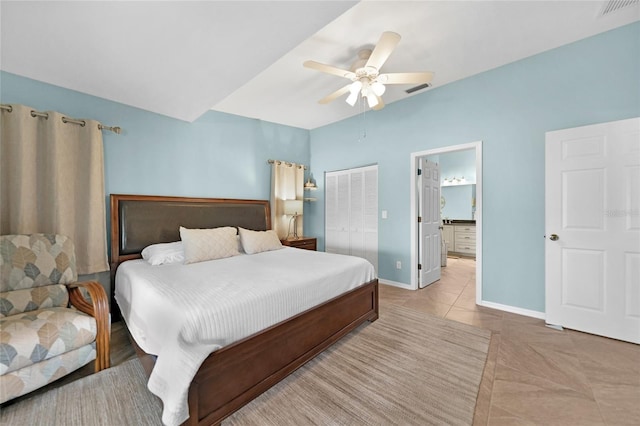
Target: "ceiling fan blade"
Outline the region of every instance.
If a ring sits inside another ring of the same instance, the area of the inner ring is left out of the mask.
[[[351,79],[355,77],[355,75],[353,72],[335,67],[310,60],[308,60],[303,63],[303,66],[309,68],[314,69],[318,71]]]
[[[382,98],[381,97],[376,95],[377,101],[378,99],[378,104],[371,109],[375,110],[379,110],[383,109],[385,105]]]
[[[418,84],[429,83],[433,78],[433,72],[414,72],[410,73],[396,73],[382,74],[378,76],[377,80],[383,84]]]
[[[394,32],[384,32],[381,36],[370,56],[365,66],[366,67],[372,67],[379,71],[399,42],[401,37],[400,35]]]
[[[319,101],[320,104],[326,104],[332,101],[346,93],[349,92],[350,86],[351,88],[351,83],[350,83],[327,96]]]

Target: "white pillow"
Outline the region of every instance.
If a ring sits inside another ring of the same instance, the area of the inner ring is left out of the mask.
[[[273,250],[281,249],[283,247],[275,231],[271,230],[263,231],[253,231],[238,227],[241,244],[246,254],[253,254]]]
[[[235,256],[240,254],[238,249],[237,232],[235,227],[222,227],[210,229],[188,229],[181,226],[180,231],[181,240],[184,244],[185,262],[186,264]]]
[[[142,257],[149,263],[155,266],[164,264],[181,263],[184,261],[184,256],[183,243],[179,240],[178,242],[154,244],[148,246],[143,249],[141,253]]]

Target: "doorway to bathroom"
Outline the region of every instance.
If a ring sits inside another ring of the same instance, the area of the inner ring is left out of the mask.
[[[411,288],[418,289],[429,285],[432,274],[423,274],[423,270],[433,270],[424,266],[424,257],[428,252],[423,239],[422,218],[424,206],[424,184],[422,168],[426,161],[437,164],[439,169],[440,195],[440,225],[447,234],[444,238],[449,255],[470,259],[475,257],[476,271],[476,303],[480,304],[482,295],[482,141],[411,153],[411,233],[412,257]],[[433,237],[429,241],[431,251],[428,255],[430,259],[434,258],[433,249]],[[446,252],[438,252],[442,261],[441,266],[446,263]],[[438,247],[442,250],[442,244],[437,244]],[[442,233],[437,238],[442,239]]]

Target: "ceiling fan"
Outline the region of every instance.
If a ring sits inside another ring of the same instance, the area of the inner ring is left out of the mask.
[[[383,33],[373,50],[365,49],[359,51],[358,58],[352,65],[350,70],[345,70],[329,65],[310,60],[304,62],[304,67],[350,79],[350,83],[320,100],[319,103],[324,104],[331,102],[346,93],[350,93],[346,100],[349,105],[354,106],[360,95],[366,99],[370,108],[377,110],[384,108],[384,103],[381,97],[386,89],[385,85],[394,84],[427,84],[433,79],[433,72],[387,73],[380,74],[380,70],[399,42],[401,37],[398,33],[388,31]]]

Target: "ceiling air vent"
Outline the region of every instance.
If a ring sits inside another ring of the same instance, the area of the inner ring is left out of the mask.
[[[425,89],[431,87],[431,84],[427,83],[426,83],[408,89],[404,91],[408,94],[414,93],[414,92]],[[637,1],[639,0],[635,0]]]
[[[610,0],[605,2],[599,16],[602,17],[619,10],[628,7],[638,4],[640,0]]]

